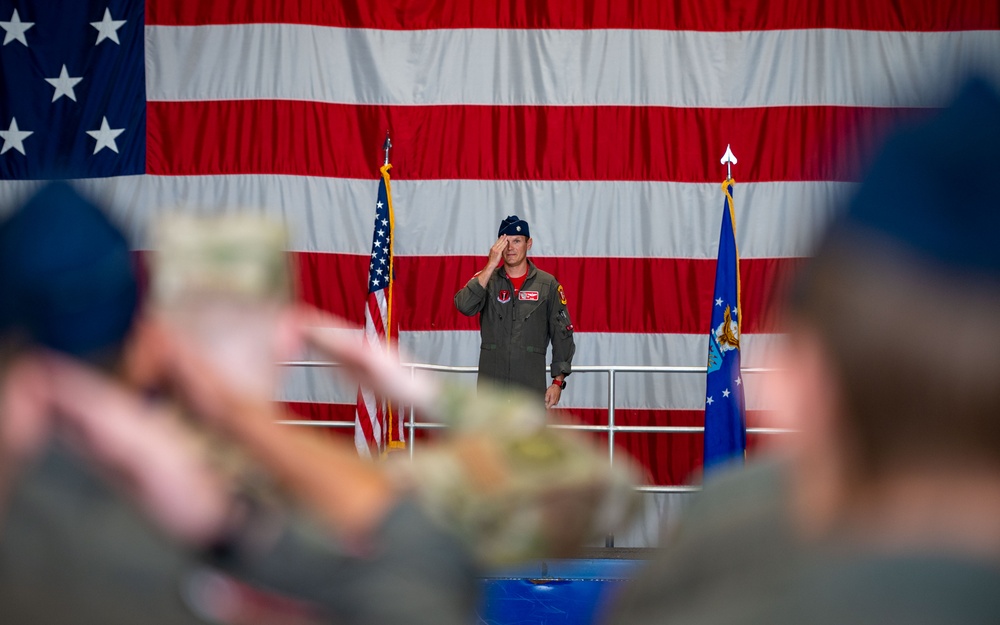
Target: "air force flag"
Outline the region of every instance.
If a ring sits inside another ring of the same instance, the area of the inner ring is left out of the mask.
[[[733,204],[733,181],[730,177],[722,185],[725,198],[718,254],[709,337],[705,410],[704,456],[703,466],[706,472],[715,466],[733,459],[743,459],[746,445],[745,408],[740,363],[740,291],[739,260],[735,237],[735,220]]]

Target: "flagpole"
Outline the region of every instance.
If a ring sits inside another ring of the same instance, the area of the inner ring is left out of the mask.
[[[731,166],[737,164],[738,162],[731,150],[731,147],[728,143],[726,150],[720,162],[727,166],[727,180],[732,180],[731,170]]]
[[[385,184],[388,207],[390,237],[389,238],[389,281],[387,301],[387,325],[386,332],[387,336],[386,345],[387,352],[391,357],[393,346],[392,327],[394,280],[394,213],[392,202],[389,171],[391,167],[390,160],[390,150],[392,146],[389,130],[387,128],[385,139],[383,143],[384,157],[383,165],[380,169]],[[398,445],[394,444],[393,437],[394,420],[391,399],[386,399],[387,416],[387,439],[384,454],[388,453],[389,449],[396,447],[405,448],[405,440],[401,440]]]
[[[736,244],[736,224],[733,198],[735,183],[732,177],[732,166],[738,162],[729,144],[719,162],[727,167],[726,178],[721,184],[724,200],[716,269],[713,310],[709,332],[708,367],[706,381],[705,428],[703,463],[706,472],[727,459],[740,457],[745,459],[746,445],[745,407],[742,388],[733,389],[733,384],[740,385],[740,344],[743,313],[742,306],[738,248]]]
[[[392,145],[388,128],[383,144],[384,156],[384,162],[380,171],[385,182],[386,186],[388,206],[388,211],[390,223],[389,228],[390,235],[389,240],[389,283],[387,303],[387,328],[386,328],[388,339],[386,342],[387,353],[391,354],[391,327],[392,309],[394,273],[393,269],[394,257],[393,251],[394,243],[394,215],[392,209],[388,170],[391,168],[390,163],[390,150]]]
[[[732,165],[738,164],[738,161],[731,149],[731,145],[727,144],[726,150],[719,163],[727,165],[727,177],[722,186],[727,197],[734,237],[735,239],[736,227],[735,212],[733,198],[728,187],[736,182],[732,179],[731,170]],[[741,290],[741,278],[738,263],[739,256],[738,247],[734,240],[734,246],[737,252],[737,267],[736,271],[737,287],[737,306],[742,307]],[[742,337],[742,311],[740,309],[737,320],[737,327]]]

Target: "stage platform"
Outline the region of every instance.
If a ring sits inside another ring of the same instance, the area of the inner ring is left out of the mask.
[[[634,577],[644,562],[654,551],[649,549],[593,549],[586,552],[583,558],[536,561],[494,573],[484,578],[484,596],[478,611],[477,625],[587,625],[603,623],[603,617],[623,583]]]

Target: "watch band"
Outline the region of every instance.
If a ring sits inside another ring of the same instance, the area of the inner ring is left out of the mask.
[[[559,380],[555,379],[553,379],[553,384],[560,387],[560,388],[564,390],[565,389],[567,384],[565,379],[564,379],[560,382]]]

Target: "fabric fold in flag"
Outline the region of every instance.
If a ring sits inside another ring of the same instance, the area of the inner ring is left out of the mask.
[[[386,163],[380,170],[381,174],[377,196],[364,316],[365,321],[364,340],[369,348],[375,350],[394,351],[398,342],[398,323],[393,313],[393,294],[394,273],[392,248],[394,219],[391,199],[390,164]],[[401,411],[385,398],[379,396],[369,389],[359,386],[357,400],[355,422],[355,443],[359,453],[362,457],[377,458],[391,449],[405,447],[400,419]]]
[[[706,387],[704,449],[703,467],[706,473],[716,466],[736,459],[742,461],[746,447],[745,406],[740,361],[740,346],[741,328],[739,256],[736,243],[733,195],[734,180],[729,178],[722,185],[725,196],[719,244],[709,337]]]

